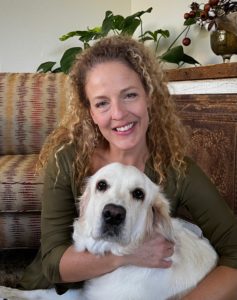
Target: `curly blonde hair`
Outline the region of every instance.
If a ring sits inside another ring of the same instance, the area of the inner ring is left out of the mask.
[[[49,136],[40,154],[38,168],[43,167],[52,153],[56,154],[68,143],[72,143],[75,145],[76,153],[74,164],[74,174],[77,182],[81,182],[86,176],[90,175],[91,158],[96,147],[108,144],[100,132],[97,126],[93,122],[89,112],[89,102],[85,90],[85,84],[88,71],[98,64],[110,61],[119,61],[124,63],[137,73],[149,98],[148,108],[150,121],[147,133],[147,144],[152,164],[157,176],[156,181],[162,185],[167,177],[167,170],[168,166],[173,167],[180,176],[185,171],[185,159],[186,131],[176,113],[175,106],[173,101],[169,94],[166,80],[159,64],[153,53],[141,43],[129,37],[123,36],[113,36],[104,38],[97,42],[91,47],[86,49],[77,57],[69,75],[71,91],[70,92],[70,104],[67,112],[59,127]]]

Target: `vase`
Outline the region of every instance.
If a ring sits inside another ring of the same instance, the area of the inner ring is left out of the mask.
[[[231,57],[233,54],[237,54],[237,36],[231,32],[224,30],[217,30],[212,32],[211,31],[210,39],[210,43],[212,51],[217,55],[218,55],[222,56],[223,60],[223,62],[229,62]]]

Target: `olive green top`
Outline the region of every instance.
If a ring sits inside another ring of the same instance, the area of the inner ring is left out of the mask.
[[[77,188],[74,180],[72,168],[75,155],[74,149],[72,145],[66,145],[57,155],[57,163],[54,157],[51,158],[45,171],[44,188],[42,200],[41,248],[32,264],[27,268],[23,277],[20,283],[20,288],[27,289],[45,288],[54,285],[59,293],[63,293],[70,285],[61,283],[59,271],[59,262],[64,252],[72,243],[72,225],[74,220],[78,215],[78,205],[77,201],[78,197]],[[165,188],[165,193],[170,201],[171,211],[172,216],[176,216],[177,210],[181,207],[185,207],[190,213],[194,221],[202,230],[205,237],[209,239],[219,255],[219,265],[223,265],[235,268],[237,268],[237,219],[229,208],[225,201],[221,198],[217,190],[211,182],[198,166],[189,158],[187,158],[187,171],[185,177],[178,180],[174,171],[170,169],[168,173],[168,179]],[[154,171],[148,162],[145,168],[145,173],[150,179],[154,181],[155,175]]]

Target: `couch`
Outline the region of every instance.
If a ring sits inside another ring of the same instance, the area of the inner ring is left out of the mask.
[[[67,78],[63,73],[53,74],[25,73],[0,73],[0,285],[15,286],[16,283],[26,265],[32,260],[39,246],[40,240],[40,229],[41,197],[43,184],[43,180],[41,175],[35,173],[35,165],[41,148],[47,136],[56,126],[62,117],[67,104],[66,95]]]
[[[43,183],[42,176],[35,174],[35,165],[41,148],[47,136],[55,127],[60,120],[65,110],[66,104],[66,90],[67,78],[63,73],[53,74],[15,73],[0,73],[0,249],[19,249],[36,248],[39,246],[40,234],[40,212],[41,208],[40,201]]]
[[[40,202],[43,184],[42,176],[35,174],[35,165],[41,148],[47,136],[56,126],[61,119],[67,105],[66,91],[67,87],[67,76],[61,73],[50,74],[34,73],[0,73],[0,256],[0,284],[13,286],[17,277],[13,266],[17,261],[26,259],[26,264],[32,258],[40,242],[40,215],[41,207]],[[193,156],[211,178],[223,195],[224,198],[237,215],[237,157],[236,153],[237,111],[237,98],[235,94],[223,102],[222,97],[215,96],[173,95],[183,121],[190,129],[191,136],[190,145],[190,155]],[[175,81],[175,79],[172,72],[168,72],[168,79]],[[8,264],[13,264],[11,271],[7,270]],[[10,279],[6,282],[7,275],[11,274]],[[183,213],[188,217],[187,211]]]

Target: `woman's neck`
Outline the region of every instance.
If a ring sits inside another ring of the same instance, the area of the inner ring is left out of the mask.
[[[115,162],[119,162],[126,165],[132,165],[136,167],[142,171],[144,171],[145,167],[145,164],[149,156],[147,147],[143,147],[142,149],[135,149],[127,151],[124,151],[117,149],[110,148],[104,149],[99,148],[95,151],[93,160],[94,162],[94,171],[96,171],[100,168],[107,164]]]
[[[109,155],[111,163],[112,162],[119,162],[128,165],[133,165],[143,170],[148,156],[148,151],[145,151],[145,148],[144,151],[122,151],[115,153],[111,151],[110,155]]]

